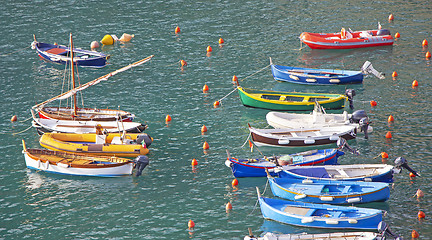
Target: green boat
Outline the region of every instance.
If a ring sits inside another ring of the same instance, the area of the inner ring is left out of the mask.
[[[248,107],[267,109],[275,111],[304,111],[313,110],[316,102],[326,109],[340,109],[345,107],[345,103],[348,98],[346,95],[325,93],[311,93],[289,92],[284,92],[265,90],[256,90],[237,86],[238,93],[243,104]]]

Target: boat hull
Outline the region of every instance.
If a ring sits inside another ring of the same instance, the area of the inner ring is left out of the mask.
[[[300,36],[300,40],[311,48],[314,49],[347,49],[360,48],[371,47],[388,46],[393,45],[394,41],[393,37],[390,35],[377,36],[378,30],[370,30],[368,31],[358,31],[352,33],[353,37],[351,38],[341,38],[341,33],[315,33],[303,32]],[[362,37],[360,34],[363,32],[369,33],[367,37]]]
[[[328,69],[318,69],[308,68],[292,67],[279,65],[275,65],[271,64],[271,68],[274,79],[278,81],[295,83],[299,84],[316,85],[327,85],[350,84],[358,84],[363,82],[363,73],[360,71],[338,70]]]
[[[313,110],[315,106],[315,102],[317,102],[326,109],[340,109],[345,107],[345,103],[347,99],[346,96],[338,94],[304,93],[295,93],[259,90],[248,89],[240,87],[238,87],[238,91],[242,104],[248,107],[259,108],[277,111],[307,111]]]
[[[134,167],[134,163],[130,161],[131,162],[120,163],[98,164],[94,164],[80,167],[63,165],[52,163],[50,161],[38,158],[34,156],[25,150],[24,151],[25,161],[27,168],[34,170],[42,171],[52,173],[68,175],[84,176],[107,177],[116,177],[128,175],[131,175]]]
[[[77,116],[73,115],[74,109],[72,108],[60,107],[44,107],[41,109],[39,109],[38,113],[39,117],[43,119],[60,120],[87,121],[120,121],[120,118],[124,122],[130,122],[134,120],[135,115],[131,113],[124,111],[120,110],[104,109],[77,108]]]
[[[372,232],[345,232],[323,233],[309,234],[305,233],[295,234],[279,234],[270,232],[266,232],[264,236],[260,237],[249,236],[245,236],[244,240],[303,240],[310,240],[315,239],[324,240],[378,240],[384,239],[381,234],[376,233]]]
[[[355,229],[376,230],[383,217],[383,211],[375,209],[365,208],[351,207],[323,204],[318,204],[295,202],[284,200],[259,197],[259,201],[263,218],[277,221],[283,223],[297,226],[318,228],[341,229]]]
[[[269,181],[271,189],[274,195],[278,197],[293,201],[316,203],[339,204],[346,204],[365,203],[379,201],[385,201],[389,199],[390,191],[388,183],[376,182],[364,182],[344,181],[312,180],[302,181],[301,179],[285,178],[277,178],[269,177]]]
[[[278,172],[278,176],[282,178],[295,178],[305,180],[305,179],[316,180],[327,180],[350,181],[380,182],[393,182],[393,166],[385,164],[355,164],[351,165],[319,166],[308,166],[293,168],[289,166],[284,166],[282,171]]]
[[[38,42],[34,42],[33,44],[38,54],[38,56],[44,60],[55,63],[62,64],[70,63],[71,61],[69,53],[70,49],[68,47],[64,46]],[[109,57],[109,56],[98,52],[85,50],[77,48],[73,48],[74,56],[74,63],[79,66],[86,67],[101,68],[105,66]]]
[[[272,169],[277,166],[276,163],[265,159],[244,159],[230,158],[226,160],[226,164],[231,170],[235,178],[244,177],[267,177],[266,169]],[[344,153],[335,149],[326,149],[322,150],[318,150],[310,155],[306,154],[304,155],[296,154],[291,155],[295,160],[299,155],[303,160],[298,162],[293,161],[293,166],[299,166],[322,165],[330,165],[337,164],[338,157],[344,154]],[[318,154],[323,155],[320,157],[314,157],[319,155]],[[275,175],[272,171],[270,174]]]

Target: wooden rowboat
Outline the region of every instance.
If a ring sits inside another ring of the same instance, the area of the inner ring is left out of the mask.
[[[265,90],[256,90],[237,86],[237,88],[241,101],[243,105],[249,107],[267,109],[277,111],[304,111],[313,110],[316,102],[326,109],[340,109],[345,107],[345,103],[348,98],[347,96],[339,94],[323,93],[311,93],[289,92],[285,92]]]
[[[46,133],[42,135],[39,141],[41,146],[51,150],[73,153],[79,153],[91,155],[101,155],[127,157],[136,157],[140,155],[146,155],[149,151],[148,147],[152,143],[152,139],[148,134],[142,133],[138,134],[128,133],[124,134],[114,133],[109,133],[108,135],[100,134],[93,134],[89,133],[85,134],[65,133],[56,133]]]
[[[390,195],[389,183],[377,182],[345,181],[335,181],[319,179],[317,180],[306,180],[290,178],[276,178],[269,175],[268,177],[271,189],[274,195],[278,197],[293,201],[316,203],[341,204],[367,203],[377,201],[386,201]]]
[[[134,167],[134,163],[132,160],[125,158],[101,156],[91,156],[83,154],[77,154],[46,150],[47,149],[27,149],[23,139],[23,151],[27,168],[31,169],[60,174],[86,176],[111,177],[115,177],[127,175],[131,175]]]
[[[369,47],[386,46],[393,45],[394,41],[393,37],[390,35],[390,31],[385,29],[377,30],[358,31],[352,32],[348,32],[343,29],[342,28],[341,32],[331,33],[317,33],[303,32],[300,36],[300,40],[311,48],[314,49],[348,49]]]
[[[71,62],[71,50],[73,53],[73,61],[75,65],[85,67],[101,68],[105,66],[110,56],[99,52],[81,49],[79,48],[72,48],[72,51],[69,47],[61,45],[53,44],[38,42],[33,34],[34,40],[31,45],[33,50],[34,48],[37,52],[39,57],[47,61],[60,64],[66,64]]]
[[[287,224],[298,226],[319,228],[350,229],[355,229],[376,230],[380,222],[381,222],[385,211],[368,208],[350,207],[325,204],[316,204],[312,203],[296,202],[285,200],[266,198],[261,196],[258,187],[257,192],[262,214],[264,218]]]
[[[225,165],[230,168],[235,178],[236,177],[264,177],[267,175],[265,169],[272,169],[278,166],[288,165],[297,166],[324,165],[328,165],[337,164],[338,157],[345,153],[336,149],[323,149],[321,150],[312,150],[293,154],[260,158],[248,159],[239,159],[232,157],[228,154],[227,161],[226,159]]]

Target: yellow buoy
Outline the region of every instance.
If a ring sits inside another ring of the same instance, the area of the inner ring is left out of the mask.
[[[101,41],[100,42],[104,45],[113,45],[117,39],[118,38],[114,36],[116,35],[107,35],[109,34],[105,35]]]

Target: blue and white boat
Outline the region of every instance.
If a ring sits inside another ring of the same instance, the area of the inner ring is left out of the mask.
[[[264,218],[287,224],[298,226],[318,228],[345,229],[355,229],[376,230],[380,222],[382,221],[385,211],[376,209],[366,208],[352,207],[324,204],[316,204],[312,203],[296,202],[285,200],[266,198],[261,196],[258,188],[257,187],[258,198],[260,205],[262,214]]]
[[[280,168],[270,169],[269,171],[273,171],[277,172],[280,178],[291,178],[305,180],[303,179],[318,180],[328,180],[351,181],[380,182],[393,182],[393,175],[395,169],[392,165],[384,164],[353,164],[351,165],[336,165],[314,166],[299,166],[295,167],[289,166],[284,166]]]
[[[225,165],[230,168],[235,178],[236,177],[263,177],[267,176],[265,169],[273,169],[274,167],[286,165],[297,166],[326,165],[330,165],[337,164],[338,157],[345,153],[335,148],[330,149],[312,150],[298,153],[279,156],[275,156],[259,158],[242,159],[238,159],[234,157],[231,157],[229,153],[226,161]]]
[[[70,47],[62,45],[51,44],[47,43],[38,42],[34,36],[34,40],[31,45],[32,49],[36,49],[39,57],[43,59],[54,63],[65,64],[71,62],[71,52]],[[84,67],[103,68],[106,64],[110,56],[99,52],[81,49],[79,48],[72,48],[73,56],[73,61],[76,65]]]
[[[274,79],[278,81],[296,83],[300,84],[319,85],[353,84],[358,84],[363,82],[364,73],[365,74],[369,72],[373,73],[377,73],[377,77],[384,78],[383,74],[379,73],[374,69],[369,61],[366,61],[360,71],[346,70],[324,69],[294,67],[278,65],[273,64],[270,57],[270,63],[272,72]]]
[[[389,183],[377,182],[343,181],[319,180],[305,180],[290,178],[276,178],[269,176],[268,177],[271,189],[274,195],[278,197],[293,201],[316,203],[341,204],[367,203],[377,201],[385,201],[389,199],[390,195]]]

